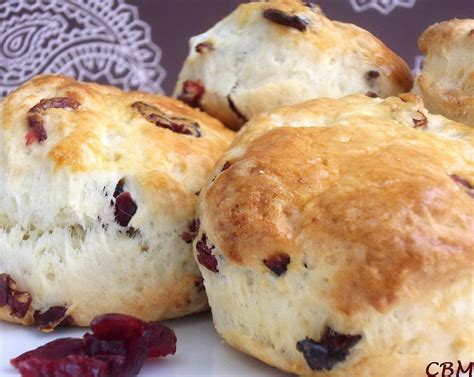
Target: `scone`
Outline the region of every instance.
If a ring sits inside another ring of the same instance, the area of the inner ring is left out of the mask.
[[[195,226],[193,222],[198,192],[205,183],[218,157],[228,146],[233,135],[218,121],[174,99],[138,92],[127,93],[111,87],[83,83],[61,76],[46,75],[34,78],[6,97],[0,105],[0,319],[26,325],[36,323],[47,331],[59,324],[88,325],[92,318],[101,313],[114,312],[132,315],[147,321],[181,316],[206,309],[207,304],[200,273],[193,259],[191,242]]]
[[[237,129],[254,115],[270,110],[278,106],[292,104],[319,97],[339,97],[353,93],[361,93],[373,97],[384,97],[410,91],[412,84],[411,72],[405,62],[370,33],[354,25],[333,21],[325,17],[318,6],[299,0],[271,0],[243,4],[208,31],[191,39],[189,55],[179,76],[174,95],[191,105],[202,109],[221,120],[230,128]]]
[[[473,269],[474,246],[474,129],[428,113],[416,96],[406,94],[403,98],[371,99],[362,95],[353,95],[340,99],[320,99],[278,109],[248,122],[218,163],[208,187],[201,192],[198,207],[200,229],[195,241],[195,257],[200,266],[217,330],[227,343],[278,368],[301,375],[328,376],[425,376],[425,369],[430,362],[463,362],[466,368],[474,353]]]
[[[474,19],[454,19],[430,26],[421,36],[419,40],[419,47],[425,56],[423,69],[416,79],[414,91],[422,96],[428,111],[443,115],[459,122],[474,126]]]

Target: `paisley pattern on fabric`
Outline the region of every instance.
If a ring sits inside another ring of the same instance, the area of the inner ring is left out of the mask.
[[[374,9],[382,14],[387,15],[391,12],[397,7],[412,8],[415,4],[417,0],[350,0],[351,5],[356,12],[361,12],[365,11],[369,9]]]
[[[0,3],[0,97],[4,96],[23,82],[40,73],[59,73],[68,75],[84,81],[95,81],[112,84],[127,90],[137,89],[152,92],[162,92],[161,83],[165,76],[165,71],[160,64],[161,52],[160,48],[152,42],[149,25],[139,19],[136,7],[126,4],[121,0],[69,0],[23,1],[12,0]]]

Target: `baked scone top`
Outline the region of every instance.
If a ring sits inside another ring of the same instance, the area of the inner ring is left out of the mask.
[[[347,314],[369,306],[382,310],[400,295],[423,292],[422,288],[442,284],[471,271],[474,254],[474,131],[463,125],[428,113],[419,99],[412,95],[383,100],[354,95],[339,100],[321,99],[286,107],[257,117],[246,125],[217,165],[214,182],[201,195],[199,214],[203,230],[212,244],[223,254],[217,265],[234,263],[267,273],[272,273],[263,262],[282,255],[289,256],[288,270],[331,266],[330,277],[333,289],[328,296],[338,308]]]
[[[182,98],[188,97],[186,83],[193,82],[202,86],[200,95],[192,97],[190,101],[224,122],[229,127],[237,129],[250,117],[278,106],[301,102],[312,98],[323,97],[339,97],[354,93],[385,97],[409,91],[412,86],[412,76],[409,68],[404,61],[369,32],[354,25],[330,20],[324,15],[319,7],[300,0],[273,0],[269,1],[256,1],[243,4],[208,31],[190,39],[190,52],[181,72],[174,94]]]
[[[54,174],[65,169],[73,174],[113,172],[132,176],[139,182],[145,193],[169,190],[179,203],[180,197],[187,202],[187,196],[199,190],[214,162],[231,140],[233,133],[224,128],[219,121],[172,98],[138,92],[124,92],[116,88],[89,83],[78,82],[68,77],[52,75],[37,76],[5,98],[0,106],[0,127],[2,131],[0,160],[10,179],[18,180],[44,171]],[[30,126],[39,120],[43,125],[47,139],[41,141]],[[157,204],[161,200],[154,200],[146,205]],[[30,116],[37,117],[31,124]]]
[[[432,112],[441,114],[460,122],[474,126],[474,19],[455,19],[431,25],[421,36],[419,40],[419,47],[426,57],[424,62],[423,69],[416,80],[415,92],[422,94],[426,107]]]

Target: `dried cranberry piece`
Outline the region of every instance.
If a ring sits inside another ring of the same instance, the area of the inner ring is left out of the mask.
[[[52,330],[56,327],[62,325],[68,325],[73,323],[72,317],[65,315],[67,308],[63,306],[52,306],[47,310],[43,312],[35,311],[33,316],[36,323],[40,325],[41,330],[46,331]]]
[[[378,71],[374,70],[371,70],[366,73],[366,78],[368,81],[372,81],[377,78],[380,77],[380,73]]]
[[[263,17],[275,23],[285,26],[297,29],[301,32],[303,32],[307,29],[308,23],[307,21],[303,19],[296,15],[291,15],[280,10],[271,8],[267,9],[263,12]]]
[[[134,317],[122,314],[110,313],[108,314],[100,315],[94,318],[90,326],[95,336],[102,340],[131,339],[137,339],[142,335],[144,326],[142,321]]]
[[[139,112],[145,119],[159,127],[164,128],[176,133],[197,137],[201,137],[201,130],[200,125],[196,122],[187,118],[177,117],[174,116],[168,112],[155,106],[149,105],[140,101],[136,101],[131,106]]]
[[[474,197],[474,185],[469,182],[465,179],[455,174],[451,174],[450,177],[457,185],[464,189],[469,196]]]
[[[10,277],[8,274],[2,273],[0,275],[0,307],[6,306],[8,304],[9,292],[10,291],[9,286]]]
[[[202,84],[200,80],[194,81],[190,80],[186,80],[183,84],[182,89],[182,93],[177,98],[192,107],[197,108],[201,108],[201,99],[205,92],[204,86]]]
[[[417,110],[417,114],[415,118],[412,118],[414,123],[414,128],[422,128],[424,129],[428,127],[428,120],[427,118],[422,112],[418,111]]]
[[[116,197],[125,191],[124,190],[125,179],[123,178],[119,180],[115,188],[113,195],[114,198],[118,198]]]
[[[275,255],[268,259],[264,259],[263,262],[270,270],[278,276],[280,276],[287,271],[287,267],[290,262],[291,262],[291,259],[289,255],[285,253],[281,254]]]
[[[199,231],[200,224],[200,220],[199,219],[195,219],[188,225],[188,229],[181,234],[181,239],[185,241],[187,243],[191,243],[197,235]]]
[[[6,306],[8,304],[10,307],[10,314],[17,317],[22,318],[26,315],[31,304],[32,298],[29,293],[24,291],[20,291],[16,289],[16,282],[8,274],[2,273],[0,276],[0,307]]]
[[[378,94],[372,91],[368,91],[366,94],[366,96],[370,97],[371,98],[378,98]]]
[[[164,326],[157,322],[150,322],[145,325],[145,329],[143,335],[143,339],[146,346],[148,350],[148,357],[163,357],[168,355],[175,354],[176,348],[177,339],[174,331],[165,326]]]
[[[99,376],[108,377],[123,377],[137,375],[142,367],[147,357],[165,356],[176,352],[176,336],[172,330],[156,322],[145,323],[136,318],[120,314],[107,314],[95,318],[90,325],[94,334],[86,333],[82,339],[65,338],[56,340],[34,350],[25,353],[11,360],[12,365],[19,369],[23,376],[40,377],[50,376],[65,377]]]
[[[27,121],[29,130],[26,136],[26,144],[29,145],[35,142],[41,143],[47,139],[47,134],[44,126],[44,122],[41,115],[48,109],[53,108],[66,108],[77,109],[81,104],[77,101],[68,97],[55,97],[57,98],[44,99],[30,109],[27,114]]]
[[[195,46],[195,51],[201,54],[214,50],[214,47],[212,43],[210,42],[201,42]]]
[[[230,161],[226,161],[221,170],[221,172],[225,171],[226,170],[232,165]]]
[[[28,292],[12,291],[9,302],[11,309],[11,314],[16,317],[23,318],[26,314],[31,304],[32,298]]]
[[[302,353],[308,365],[311,369],[319,371],[326,370],[330,370],[339,362],[344,361],[349,354],[351,348],[361,340],[362,336],[360,335],[347,335],[338,333],[328,327],[319,342],[317,342],[310,338],[297,342],[296,349]]]
[[[52,341],[31,351],[26,352],[14,359],[13,359],[12,363],[17,363],[26,360],[31,357],[34,357],[46,359],[57,359],[65,357],[69,355],[86,355],[86,350],[83,343],[82,339],[72,338],[61,338]]]
[[[198,261],[205,267],[209,270],[215,273],[219,271],[217,267],[217,261],[216,257],[212,254],[212,250],[216,247],[213,245],[208,246],[207,241],[207,237],[204,233],[200,240],[196,243],[197,257]]]
[[[227,100],[229,107],[231,110],[236,116],[236,117],[240,119],[241,121],[246,122],[248,121],[248,119],[237,107],[233,101],[230,95],[228,95],[227,98]]]
[[[87,356],[77,355],[71,355],[61,359],[47,360],[39,358],[31,358],[13,365],[20,371],[20,372],[23,377],[106,377],[110,376],[109,371],[109,365],[107,361],[91,358]]]
[[[116,197],[115,204],[115,220],[119,225],[123,226],[127,226],[137,210],[137,205],[133,200],[131,196],[130,192],[123,192]]]

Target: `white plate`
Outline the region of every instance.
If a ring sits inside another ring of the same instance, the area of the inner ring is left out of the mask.
[[[181,319],[163,322],[175,330],[178,341],[176,354],[165,358],[147,361],[141,371],[140,376],[171,376],[175,377],[194,376],[216,377],[221,376],[265,376],[286,377],[290,376],[266,365],[255,359],[235,350],[221,341],[214,329],[210,313],[206,313],[186,317]],[[80,337],[89,329],[59,329],[46,335],[36,329],[0,322],[0,376],[16,376],[20,374],[10,365],[9,360],[22,353],[35,348],[57,338],[64,337]]]

